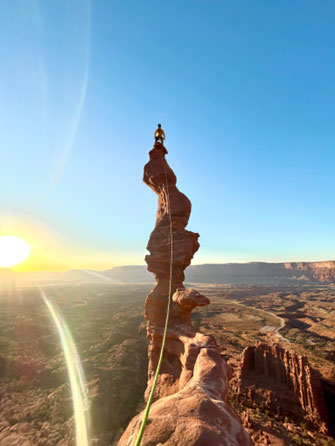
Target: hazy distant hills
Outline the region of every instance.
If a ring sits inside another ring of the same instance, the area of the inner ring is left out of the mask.
[[[285,263],[268,263],[262,262],[240,263],[214,264],[192,265],[186,269],[185,273],[187,282],[196,283],[221,283],[244,284],[259,284],[290,283],[294,282],[299,283],[304,282],[335,283],[335,261],[328,261],[326,262],[307,262]],[[153,275],[147,271],[145,266],[124,266],[114,268],[105,272],[109,277],[122,282],[140,282],[153,281]]]
[[[251,284],[274,284],[297,283],[308,283],[312,282],[330,284],[335,282],[335,261],[327,261],[323,262],[304,262],[272,263],[260,262],[192,265],[185,270],[187,282],[196,283]],[[71,270],[64,272],[34,272],[14,273],[7,269],[0,269],[0,282],[18,280],[24,283],[36,282],[41,283],[99,283],[103,282],[120,283],[154,282],[154,275],[147,271],[145,264],[138,266],[119,266],[105,271],[83,270]]]
[[[213,264],[195,265],[186,270],[186,280],[190,282],[217,283],[253,284],[305,282],[335,283],[335,261],[328,261],[326,262],[319,262],[271,263],[259,262],[243,263]]]
[[[29,272],[13,272],[9,270],[4,270],[0,269],[0,284],[6,283],[9,286],[11,282],[15,282],[16,285],[28,285],[41,284],[39,285],[49,284],[47,285],[66,283],[66,284],[73,283],[100,283],[105,282],[120,283],[120,280],[114,279],[104,272],[103,271],[85,270],[70,270],[63,272],[49,272],[45,271]]]
[[[112,279],[121,282],[129,283],[132,282],[154,282],[154,275],[148,271],[145,265],[136,265],[132,266],[123,266],[115,267],[109,270],[107,270],[103,273]]]

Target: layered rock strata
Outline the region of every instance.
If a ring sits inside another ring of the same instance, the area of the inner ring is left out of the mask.
[[[330,422],[328,411],[326,406],[322,384],[317,372],[309,364],[307,358],[285,349],[276,344],[272,345],[261,343],[245,348],[242,357],[242,361],[239,373],[239,387],[236,393],[248,404],[252,404],[275,413],[288,417],[298,423],[308,422],[319,428],[321,432],[328,433]]]
[[[185,289],[183,284],[185,268],[189,265],[194,254],[199,247],[198,240],[199,235],[185,229],[191,212],[191,204],[188,198],[177,189],[175,176],[165,159],[166,149],[162,144],[156,143],[150,153],[150,160],[144,168],[144,181],[158,196],[158,208],[155,227],[150,237],[147,248],[150,254],[146,256],[149,271],[155,273],[156,285],[146,298],[145,307],[145,316],[147,320],[148,353],[149,359],[147,396],[150,391],[159,356],[168,301],[171,251],[170,220],[171,215],[173,240],[172,285],[173,298],[163,361],[155,394],[155,401],[152,406],[143,440],[141,446],[210,446],[248,446],[253,444],[238,417],[229,404],[227,396],[230,371],[226,363],[221,357],[215,338],[196,332],[190,321],[191,312],[195,307],[209,304],[209,299],[192,289]],[[129,446],[134,444],[140,425],[143,413],[139,413],[131,422],[118,443],[119,446]]]

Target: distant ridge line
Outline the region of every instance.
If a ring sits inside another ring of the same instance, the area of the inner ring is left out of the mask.
[[[325,261],[301,262],[259,262],[237,263],[212,263],[196,265],[192,265],[186,269],[186,281],[193,283],[254,284],[300,284],[308,283],[335,284],[335,259]],[[43,282],[68,283],[78,282],[91,283],[138,283],[143,282],[150,283],[154,281],[153,273],[148,272],[145,265],[126,265],[111,268],[104,271],[98,271],[86,269],[69,270],[64,272],[13,272],[7,269],[0,269],[0,281],[17,279],[25,281],[34,280]]]

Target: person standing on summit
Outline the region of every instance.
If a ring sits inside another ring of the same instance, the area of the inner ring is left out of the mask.
[[[156,142],[160,141],[163,145],[164,143],[165,137],[165,133],[163,129],[161,128],[161,124],[158,124],[158,128],[156,130],[154,134],[154,137]]]

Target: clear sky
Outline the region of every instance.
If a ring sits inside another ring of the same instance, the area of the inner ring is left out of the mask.
[[[145,247],[155,221],[156,197],[141,181],[157,122],[161,122],[167,136],[168,161],[178,177],[178,187],[192,200],[193,210],[188,228],[199,233],[201,247],[193,263],[334,259],[335,248],[334,164],[335,156],[335,4],[333,0],[230,1],[222,0],[117,1],[111,0],[3,0],[0,4],[0,154],[0,233],[22,236],[32,244],[34,255],[22,269],[59,269],[71,267],[106,268],[121,264],[141,264],[146,252]]]

